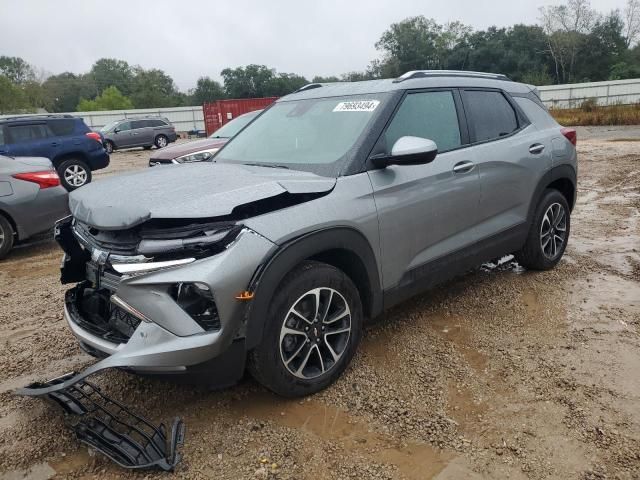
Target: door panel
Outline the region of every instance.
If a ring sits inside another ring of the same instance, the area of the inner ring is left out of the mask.
[[[124,122],[116,127],[117,133],[114,129],[113,138],[115,143],[118,148],[125,148],[131,146],[132,142],[131,131],[131,122]]]
[[[131,146],[139,146],[150,145],[152,142],[151,138],[153,129],[148,126],[148,121],[144,120],[135,120],[131,122],[132,129],[131,131],[132,141]]]
[[[472,138],[476,142],[486,142],[474,146],[480,181],[480,194],[478,234],[481,240],[522,224],[526,221],[530,201],[536,186],[543,173],[549,168],[551,146],[534,125],[526,125],[525,119],[517,111],[501,91],[472,89],[461,92]]]
[[[60,148],[60,141],[53,134],[45,123],[37,124],[23,124],[7,127],[8,144],[3,148],[8,155],[17,156],[35,156],[53,159]]]
[[[461,148],[464,140],[460,127],[460,119],[454,98],[454,92],[447,90],[408,93],[379,142],[383,142],[387,153],[391,151],[394,141],[403,136],[416,136],[433,140],[441,151],[432,163],[421,165],[393,165],[383,169],[369,171],[378,213],[380,233],[383,281],[385,290],[413,280],[419,280],[413,272],[421,271],[420,267],[438,258],[472,244],[476,238],[474,227],[477,220],[477,211],[480,191],[478,171],[474,164],[474,152],[468,148]]]

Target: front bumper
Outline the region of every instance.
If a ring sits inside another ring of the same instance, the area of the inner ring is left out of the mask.
[[[243,230],[229,247],[217,255],[201,259],[189,264],[133,276],[122,276],[116,284],[110,282],[107,294],[118,297],[119,304],[141,314],[129,338],[113,340],[87,327],[88,318],[83,318],[83,312],[78,309],[75,295],[79,289],[101,289],[101,285],[88,285],[86,280],[70,290],[65,300],[64,316],[72,332],[86,351],[96,356],[105,358],[62,384],[50,387],[45,391],[21,393],[38,395],[61,389],[103,369],[117,367],[129,369],[139,373],[167,374],[188,373],[204,364],[219,370],[227,370],[225,383],[234,383],[228,378],[231,371],[241,376],[244,365],[243,339],[244,335],[246,302],[236,299],[237,294],[246,289],[257,267],[275,247],[269,240],[248,230]],[[207,285],[213,293],[220,318],[220,327],[215,331],[206,331],[197,323],[173,299],[168,292],[170,286],[183,282],[198,282]],[[213,379],[216,372],[210,372]],[[224,365],[231,361],[234,365]]]

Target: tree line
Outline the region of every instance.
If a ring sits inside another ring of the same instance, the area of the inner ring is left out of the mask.
[[[423,16],[411,17],[389,26],[375,45],[380,54],[366,69],[328,77],[314,76],[311,82],[352,81],[396,77],[410,70],[425,69],[471,70],[502,73],[517,81],[538,85],[610,80],[640,77],[640,0],[628,0],[625,9],[603,14],[592,9],[588,0],[569,0],[564,4],[540,8],[539,23],[532,25],[517,24],[510,27],[490,27],[485,30],[476,30],[460,22],[439,23]],[[79,74],[68,72],[48,76],[41,74],[21,57],[0,56],[0,113],[30,112],[40,109],[52,112],[153,108],[196,105],[225,98],[246,98],[285,95],[310,82],[305,76],[292,73],[282,73],[263,65],[251,65],[223,69],[220,73],[222,83],[207,76],[199,77],[195,87],[186,92],[179,91],[171,77],[162,70],[129,65],[126,61],[108,58],[98,59],[87,73]]]

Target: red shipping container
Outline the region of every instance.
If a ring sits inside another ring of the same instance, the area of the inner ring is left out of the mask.
[[[238,116],[248,112],[263,109],[272,104],[279,97],[266,97],[264,98],[233,99],[204,103],[203,108],[205,126],[207,137],[225,124]]]

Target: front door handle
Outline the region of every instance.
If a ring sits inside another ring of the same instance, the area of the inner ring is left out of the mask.
[[[464,161],[457,163],[453,168],[453,172],[456,173],[466,173],[470,172],[475,168],[475,164],[473,162],[469,161]]]
[[[542,144],[534,144],[529,147],[529,152],[533,154],[538,154],[542,152],[545,148],[546,147]]]

